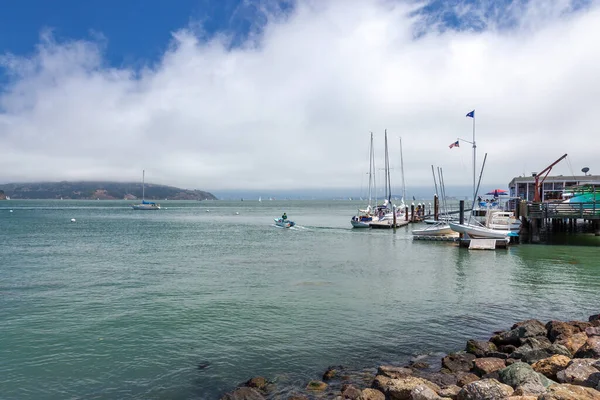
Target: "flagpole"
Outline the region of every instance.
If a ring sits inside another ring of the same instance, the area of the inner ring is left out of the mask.
[[[475,192],[476,188],[475,186],[476,176],[476,152],[475,131],[475,115],[473,112],[473,143],[472,141],[473,149],[473,193],[475,196]]]

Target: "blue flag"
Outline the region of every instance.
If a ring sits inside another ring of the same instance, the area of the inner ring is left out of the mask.
[[[474,118],[475,116],[475,110],[473,110],[465,115],[467,116],[465,117],[469,117]]]

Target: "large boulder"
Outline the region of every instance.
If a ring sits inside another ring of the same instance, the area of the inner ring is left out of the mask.
[[[533,370],[537,372],[542,374],[548,378],[556,381],[557,379],[556,374],[560,371],[565,369],[571,360],[570,358],[562,355],[554,355],[552,356],[538,361],[532,365]]]
[[[459,392],[460,392],[461,388],[461,387],[454,385],[452,385],[445,388],[443,388],[437,393],[443,398],[449,398],[455,400],[456,400]]]
[[[437,393],[441,389],[433,383],[423,379],[411,376],[407,376],[401,378],[388,380],[383,388],[384,390],[379,389],[391,400],[410,400],[411,392],[415,387],[423,385],[427,386]]]
[[[591,388],[567,384],[555,384],[550,386],[545,394],[539,396],[537,400],[600,400],[600,392]]]
[[[503,359],[487,357],[482,358],[478,358],[473,361],[473,372],[481,376],[492,373],[501,369],[505,367],[505,362]]]
[[[362,391],[354,386],[352,385],[344,385],[341,392],[342,396],[344,399],[355,400],[362,400]]]
[[[479,341],[470,339],[467,342],[465,350],[469,353],[474,355],[477,357],[486,357],[489,353],[493,352],[497,352],[498,350],[497,346],[493,343],[489,341]]]
[[[600,327],[596,326],[598,327],[589,327],[585,329],[585,334],[589,337],[596,336],[600,336]]]
[[[562,345],[569,350],[572,354],[576,354],[579,349],[586,343],[588,337],[585,332],[579,332],[567,337],[561,337],[556,340],[554,344],[558,344]]]
[[[494,379],[482,379],[484,380],[476,381],[464,386],[459,393],[457,397],[458,400],[504,400],[514,393],[513,388]]]
[[[377,375],[382,375],[391,378],[398,378],[407,376],[411,376],[413,374],[413,370],[409,368],[386,365],[383,365],[378,367]]]
[[[528,363],[532,364],[542,359],[547,358],[555,354],[567,356],[571,359],[572,355],[568,349],[561,345],[557,344],[552,344],[551,346],[546,348],[535,350],[529,351],[522,354],[521,360]]]
[[[553,344],[548,338],[544,337],[533,337],[531,338],[521,339],[521,346],[516,349],[511,355],[511,357],[516,358],[521,358],[523,354],[530,351],[544,349],[549,347]]]
[[[500,380],[504,383],[509,385],[515,388],[515,395],[538,395],[544,393],[546,390],[540,374],[534,371],[530,365],[522,362],[515,363],[499,371]]]
[[[567,368],[557,373],[557,378],[560,383],[567,383],[596,388],[600,382],[600,372],[596,367],[597,360],[593,359],[574,359],[568,364]]]
[[[579,329],[570,324],[566,322],[560,321],[556,321],[552,320],[554,321],[549,321],[546,325],[547,330],[548,334],[547,335],[549,340],[553,342],[560,338],[566,338],[571,336],[575,333],[579,332]]]
[[[473,361],[476,357],[476,354],[466,353],[453,353],[448,355],[442,359],[442,367],[447,369],[452,372],[458,372],[463,371],[465,372],[470,371],[473,366]],[[467,344],[467,348],[469,348],[469,344]]]
[[[419,385],[411,390],[409,400],[441,400],[442,398],[434,391],[429,387],[425,385]]]
[[[458,379],[457,384],[458,386],[462,387],[472,382],[480,380],[480,377],[472,373],[457,373],[457,375],[456,375]]]
[[[415,371],[414,376],[424,379],[437,385],[440,387],[445,387],[457,384],[458,379],[456,375],[451,373],[432,372],[426,371]]]
[[[380,391],[375,389],[369,388],[362,390],[362,400],[385,400],[385,394]]]
[[[255,389],[250,387],[240,387],[232,392],[224,395],[220,400],[265,400],[262,394]]]
[[[517,346],[521,344],[520,339],[523,339],[533,337],[547,337],[547,330],[544,324],[537,320],[527,320],[516,323],[509,331],[500,332],[489,340],[498,345],[512,344]]]
[[[600,358],[600,336],[592,336],[588,338],[583,346],[581,346],[574,356],[576,358]]]

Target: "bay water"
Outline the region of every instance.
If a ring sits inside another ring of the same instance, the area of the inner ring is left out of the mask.
[[[487,339],[493,331],[504,329],[521,319],[584,319],[600,310],[600,254],[598,246],[568,246],[520,245],[497,251],[468,251],[452,243],[412,241],[410,225],[394,231],[350,229],[350,218],[362,204],[354,201],[164,201],[160,211],[134,211],[124,201],[8,201],[0,203],[0,397],[4,399],[126,398],[145,399],[214,399],[257,374],[277,381],[280,392],[319,378],[329,364],[361,369],[384,363],[404,364],[413,356],[461,350],[468,338]],[[299,225],[292,229],[277,228],[272,221],[284,212]]]

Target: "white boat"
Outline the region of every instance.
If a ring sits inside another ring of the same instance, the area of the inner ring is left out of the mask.
[[[437,224],[429,225],[423,229],[412,230],[412,234],[416,236],[456,236],[456,234],[448,224],[443,222],[438,222]]]
[[[145,201],[145,170],[143,170],[142,194],[142,203],[138,204],[132,205],[132,209],[135,210],[158,210],[160,209],[160,205],[156,203],[152,202],[149,202]]]
[[[295,226],[295,222],[291,221],[287,219],[279,218],[274,218],[275,223],[276,225],[281,227],[288,228]]]
[[[513,212],[510,212],[498,210],[491,210],[487,212],[486,221],[486,226],[491,229],[518,232],[521,227],[521,221],[515,217]]]
[[[373,135],[371,132],[370,143],[370,155],[369,178],[369,197],[368,204],[366,209],[359,209],[357,215],[353,216],[351,220],[351,224],[353,228],[369,228],[370,224],[373,220],[372,205],[371,206],[372,198],[372,189],[374,185],[374,179],[373,175],[374,167],[374,158],[373,139]]]
[[[491,229],[483,226],[470,223],[461,224],[459,223],[450,222],[449,225],[452,230],[458,233],[466,234],[470,237],[476,239],[505,239],[511,236],[516,236],[518,235],[514,232],[506,230],[501,230]]]

